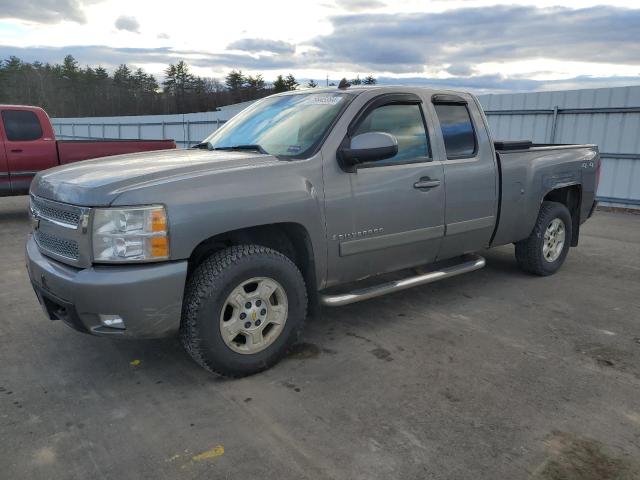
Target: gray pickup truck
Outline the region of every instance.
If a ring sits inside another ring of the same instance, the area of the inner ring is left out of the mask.
[[[49,319],[59,319],[81,332],[114,337],[156,337],[179,333],[187,352],[204,368],[230,377],[255,373],[276,363],[298,337],[308,313],[320,305],[339,306],[481,268],[485,260],[472,252],[514,242],[516,262],[527,272],[546,276],[560,269],[570,246],[577,246],[580,227],[594,211],[600,161],[596,145],[533,145],[528,141],[496,142],[491,137],[486,119],[476,98],[468,93],[399,87],[372,87],[297,91],[268,97],[250,106],[197,146],[190,150],[137,153],[87,161],[43,171],[35,177],[30,190],[33,231],[26,245],[27,266],[34,289]]]

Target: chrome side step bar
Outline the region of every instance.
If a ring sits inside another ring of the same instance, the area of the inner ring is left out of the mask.
[[[410,288],[415,286],[427,284],[479,269],[485,267],[485,259],[477,255],[468,255],[461,263],[446,267],[430,272],[409,277],[354,291],[348,293],[331,295],[320,295],[320,301],[323,306],[342,306]]]

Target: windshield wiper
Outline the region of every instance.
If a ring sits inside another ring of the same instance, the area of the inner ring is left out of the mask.
[[[255,144],[245,144],[241,145],[237,145],[228,147],[215,147],[211,149],[216,150],[253,150],[257,151],[262,154],[267,154],[269,153],[260,146],[261,145]]]
[[[200,149],[204,149],[211,150],[213,149],[211,142],[203,142],[197,144],[190,148]]]

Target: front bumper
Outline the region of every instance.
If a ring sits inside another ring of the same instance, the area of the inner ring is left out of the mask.
[[[30,278],[36,294],[48,317],[53,320],[60,319],[73,328],[86,333],[137,338],[150,338],[167,336],[177,332],[180,324],[183,294],[187,273],[187,261],[139,265],[94,266],[84,269],[73,268],[42,255],[33,237],[29,236],[26,247],[26,263]],[[120,316],[124,321],[126,329],[117,329],[103,326],[99,314]]]

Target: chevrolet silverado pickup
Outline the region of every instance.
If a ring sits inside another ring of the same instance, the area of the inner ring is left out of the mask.
[[[81,332],[114,337],[156,337],[178,333],[190,357],[209,371],[235,377],[259,372],[278,361],[297,338],[307,315],[319,306],[336,307],[476,270],[486,263],[475,251],[515,243],[515,261],[527,272],[542,276],[553,274],[563,265],[570,246],[577,246],[581,226],[593,212],[601,162],[595,145],[534,145],[527,141],[500,142],[492,140],[485,116],[476,98],[468,93],[404,87],[358,87],[287,92],[265,98],[240,113],[194,148],[114,157],[57,167],[38,174],[30,187],[33,230],[26,244],[27,268],[37,296],[50,320],[59,319]]]
[[[176,148],[174,140],[56,140],[54,131],[49,118],[42,108],[27,106],[0,105],[0,196],[23,195],[28,193],[30,183],[37,172],[59,165],[94,158],[128,153]]]

